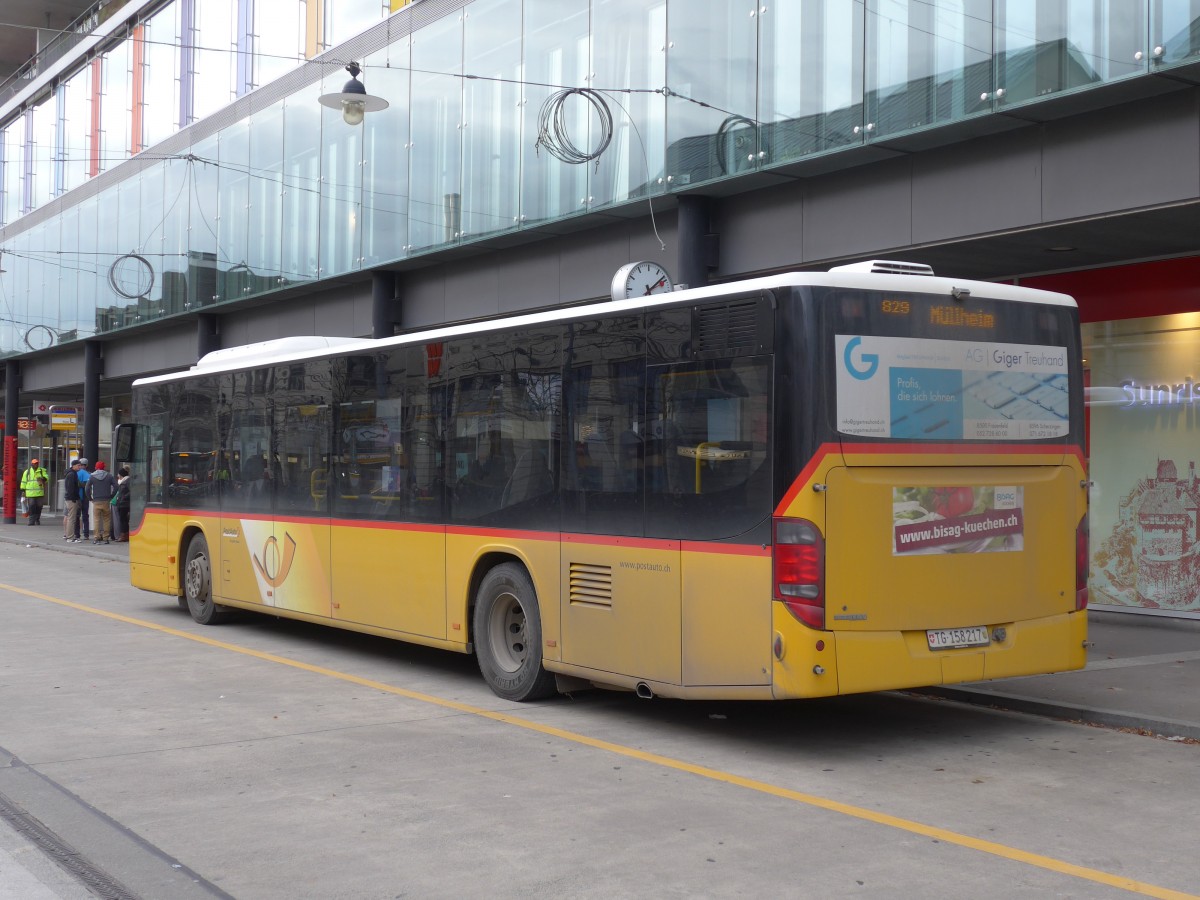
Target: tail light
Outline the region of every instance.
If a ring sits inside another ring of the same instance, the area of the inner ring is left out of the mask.
[[[1089,596],[1088,587],[1089,563],[1089,520],[1086,514],[1077,528],[1076,537],[1076,611],[1087,609]]]
[[[814,524],[804,519],[786,518],[774,518],[773,523],[773,589],[775,599],[782,601],[796,618],[812,628],[824,629],[824,594],[823,587],[824,549],[822,536]]]

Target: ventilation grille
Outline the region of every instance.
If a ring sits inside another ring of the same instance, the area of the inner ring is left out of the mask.
[[[696,350],[703,352],[741,350],[753,351],[756,347],[757,302],[751,300],[719,306],[701,308],[698,312],[698,319],[696,327]]]
[[[612,566],[577,563],[571,562],[569,569],[569,601],[571,605],[585,606],[608,609],[612,608]]]

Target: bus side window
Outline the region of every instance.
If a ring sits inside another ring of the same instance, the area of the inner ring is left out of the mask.
[[[647,455],[647,510],[652,536],[677,533],[686,539],[714,539],[742,534],[770,515],[770,363],[767,357],[709,361],[654,368],[650,392],[650,416],[654,447]]]

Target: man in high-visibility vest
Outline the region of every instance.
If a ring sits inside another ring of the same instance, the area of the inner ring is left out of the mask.
[[[41,467],[38,458],[33,458],[30,466],[22,475],[20,487],[27,501],[28,526],[40,525],[40,518],[48,482],[48,472]]]

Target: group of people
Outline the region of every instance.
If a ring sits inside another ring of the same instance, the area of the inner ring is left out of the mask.
[[[63,482],[64,494],[63,541],[76,543],[90,540],[95,544],[128,541],[130,497],[129,480],[130,474],[128,467],[121,467],[114,476],[103,461],[97,461],[94,468],[89,471],[89,460],[80,457],[73,460]],[[46,470],[35,457],[22,475],[20,487],[25,499],[28,526],[40,526],[49,478]]]

